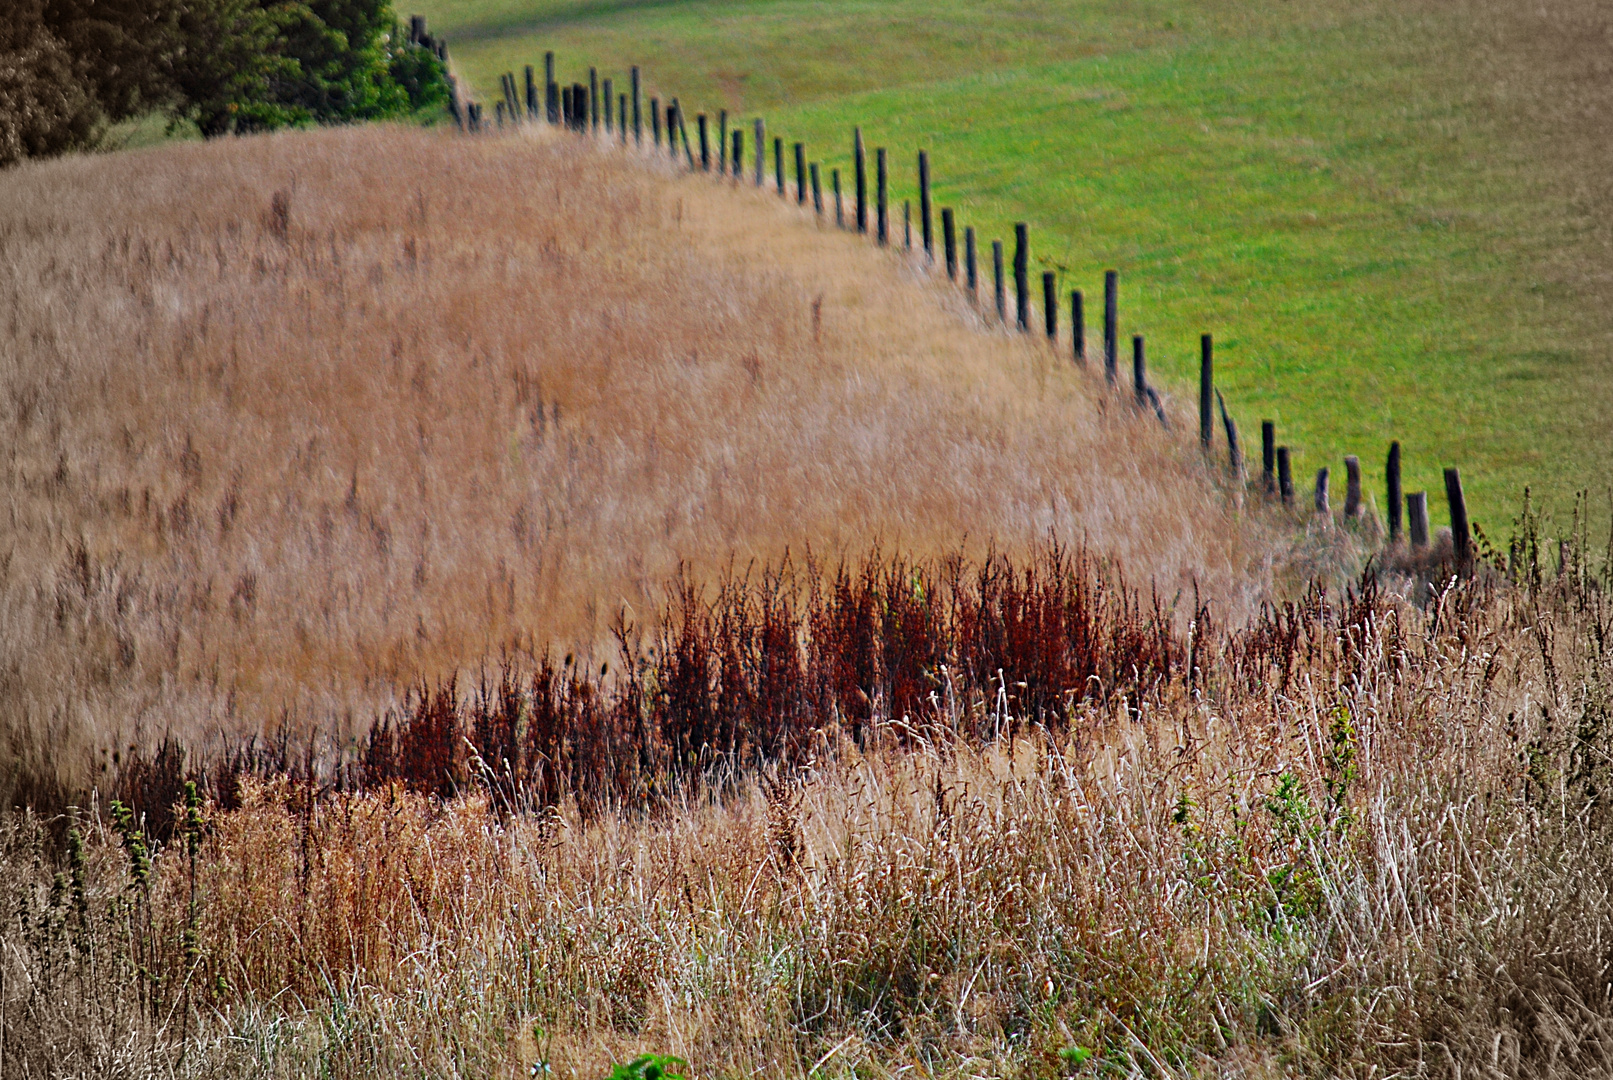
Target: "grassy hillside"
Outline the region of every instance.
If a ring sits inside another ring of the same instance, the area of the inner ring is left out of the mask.
[[[1377,472],[1391,437],[1406,444],[1409,488],[1439,489],[1439,466],[1462,465],[1478,518],[1494,530],[1511,516],[1526,483],[1562,511],[1578,486],[1601,490],[1613,447],[1602,419],[1613,405],[1613,187],[1613,153],[1595,128],[1613,93],[1605,56],[1610,13],[1586,0],[1519,6],[1488,0],[1402,4],[1309,0],[1274,5],[1235,0],[1024,0],[1008,4],[700,0],[649,4],[558,3],[553,0],[422,0],[416,6],[451,42],[457,65],[491,96],[498,74],[557,51],[566,80],[644,67],[650,92],[679,96],[688,110],[765,116],[774,133],[805,141],[813,159],[846,169],[853,123],[893,152],[896,198],[912,193],[915,149],[931,150],[938,198],[989,237],[1010,238],[1013,220],[1030,221],[1036,258],[1092,297],[1107,266],[1122,271],[1123,331],[1148,335],[1154,367],[1190,394],[1199,332],[1216,333],[1221,381],[1245,430],[1273,417],[1303,474],[1355,451]]]
[[[470,140],[400,127],[194,144],[32,165],[0,174],[0,482],[11,528],[0,550],[0,729],[10,748],[5,785],[59,775],[71,788],[132,741],[149,748],[169,732],[195,746],[291,721],[341,738],[416,682],[508,656],[581,648],[613,661],[615,619],[652,625],[681,566],[697,584],[727,565],[891,547],[917,555],[1083,537],[1171,595],[1196,585],[1233,608],[1269,579],[1258,548],[1191,453],[1030,343],[976,330],[959,299],[842,234],[813,228],[754,192],[733,193],[569,140]]]

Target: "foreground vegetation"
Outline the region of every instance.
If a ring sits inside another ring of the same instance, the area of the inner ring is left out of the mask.
[[[1490,520],[1511,512],[1524,485],[1565,518],[1574,492],[1613,466],[1613,445],[1606,436],[1613,335],[1607,292],[1610,152],[1594,120],[1610,107],[1602,56],[1610,9],[1591,0],[1416,2],[1185,0],[1023,0],[1006,6],[888,0],[853,3],[788,0],[599,5],[553,0],[422,0],[416,5],[452,43],[462,72],[493,99],[498,75],[556,50],[562,80],[586,79],[589,64],[623,84],[629,65],[642,65],[652,94],[679,97],[688,111],[766,117],[771,130],[849,177],[852,125],[892,152],[893,197],[912,198],[916,149],[931,150],[938,199],[986,237],[1012,241],[1012,222],[1030,222],[1034,257],[1097,308],[1104,268],[1121,270],[1124,332],[1146,334],[1152,363],[1168,386],[1192,395],[1199,333],[1213,331],[1227,401],[1245,430],[1273,417],[1304,474],[1353,452],[1377,466],[1390,439],[1403,440],[1410,487],[1438,491],[1441,466],[1461,465],[1476,512]]]
[[[1516,549],[1514,585],[1493,572],[1420,591],[1399,577],[1270,609],[1242,630],[1198,620],[1167,631],[1125,602],[1090,609],[1097,640],[1178,658],[1127,683],[1089,679],[1033,719],[1020,692],[1044,658],[1025,648],[1008,605],[985,613],[1007,642],[998,694],[970,684],[963,639],[940,641],[931,696],[903,716],[891,711],[896,633],[874,635],[866,719],[816,713],[798,754],[720,753],[644,774],[637,794],[602,804],[559,786],[526,785],[513,806],[492,762],[446,798],[373,775],[355,788],[247,775],[177,801],[169,842],[159,848],[120,804],[86,806],[59,823],[12,817],[4,830],[6,1075],[302,1075],[593,1076],[649,1046],[687,1058],[693,1075],[1143,1075],[1585,1075],[1608,1067],[1605,940],[1613,925],[1609,776],[1608,581],[1574,559],[1550,582],[1525,542]],[[655,757],[657,735],[597,732],[610,753]],[[1117,587],[1097,565],[1071,562],[1065,579],[1090,596]],[[515,712],[539,717],[543,700],[517,685]],[[823,644],[823,628],[795,625],[797,648]],[[452,720],[476,731],[474,709]]]

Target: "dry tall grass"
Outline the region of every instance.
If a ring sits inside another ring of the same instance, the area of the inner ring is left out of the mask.
[[[1576,573],[1547,587],[1450,586],[1425,613],[1375,590],[1272,609],[1243,631],[1204,631],[1200,663],[1138,696],[1107,695],[1019,738],[978,744],[959,736],[993,713],[991,703],[942,695],[928,714],[888,726],[862,749],[830,735],[805,767],[682,805],[585,818],[569,803],[536,816],[499,816],[482,795],[442,802],[394,789],[323,797],[284,781],[249,786],[240,810],[215,809],[147,865],[136,838],[91,814],[78,819],[88,838],[53,881],[40,825],[11,818],[3,835],[5,1076],[439,1076],[604,1075],[608,1063],[650,1048],[686,1056],[696,1076],[1225,1076],[1603,1076],[1612,1064],[1606,943],[1613,934],[1613,819],[1610,815],[1613,615],[1605,587]]]
[[[1010,550],[1049,536],[1087,540],[1170,593],[1197,582],[1225,608],[1245,603],[1269,573],[1193,454],[1036,342],[985,330],[958,291],[751,188],[674,175],[618,149],[566,139],[463,139],[409,130],[369,129],[297,134],[25,166],[0,176],[0,480],[11,519],[0,554],[0,722],[11,779],[0,796],[44,797],[52,776],[70,787],[171,730],[192,744],[290,721],[349,733],[419,676],[439,677],[511,651],[598,647],[619,611],[644,624],[681,560],[694,576],[807,547],[826,558],[876,542],[922,556],[993,541]]]

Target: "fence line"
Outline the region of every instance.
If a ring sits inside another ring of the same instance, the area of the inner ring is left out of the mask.
[[[596,134],[610,131],[611,78],[605,78],[603,109],[597,69],[589,67],[589,85],[559,86],[552,51],[545,54],[545,121],[580,134]],[[1224,434],[1227,473],[1238,492],[1246,487],[1239,431],[1214,380],[1213,335],[1201,334],[1199,396],[1199,443],[1207,460],[1214,452],[1217,407]],[[1389,445],[1385,469],[1388,546],[1401,544],[1403,515],[1412,552],[1429,547],[1427,492],[1402,492],[1402,447],[1397,439]],[[1295,500],[1291,448],[1276,443],[1275,422],[1262,419],[1262,474],[1256,489],[1262,499],[1292,510]],[[1475,553],[1459,469],[1446,467],[1443,475],[1457,573],[1471,575]],[[687,171],[712,172],[707,115],[698,113],[698,165],[679,104],[674,98],[666,107],[667,154],[676,164],[680,139]],[[502,101],[495,103],[497,127],[540,121],[533,66],[525,67],[525,109],[520,108],[519,85],[513,71],[501,77]],[[1013,265],[1015,298],[1014,327],[1021,333],[1032,333],[1028,223],[1015,223]],[[1104,273],[1103,344],[1105,379],[1111,386],[1118,383],[1119,273],[1111,269]],[[917,182],[921,239],[926,265],[935,264],[931,157],[923,148],[917,152]],[[1133,335],[1133,403],[1139,412],[1150,412],[1168,429],[1168,418],[1158,389],[1148,382],[1144,339]],[[861,125],[852,129],[856,234],[869,233],[867,153]],[[819,162],[809,163],[804,143],[794,141],[795,203],[805,207],[809,175],[813,207],[820,223],[824,215]],[[728,112],[720,111],[716,174],[737,179],[743,174],[743,134],[737,119],[727,144]],[[875,243],[890,246],[888,148],[876,146]],[[625,146],[630,103],[635,146],[643,146],[640,68],[631,67],[631,94],[621,94],[618,129]],[[472,134],[487,130],[480,103],[466,98],[450,74],[450,110],[460,130]],[[1087,364],[1083,293],[1070,291],[1071,362],[1080,368]],[[991,240],[995,316],[1000,326],[1009,326],[1003,242]],[[1348,525],[1363,521],[1359,457],[1345,457],[1347,489],[1343,518]],[[1049,345],[1057,350],[1057,278],[1050,270],[1042,275],[1044,330]],[[957,284],[956,209],[943,206],[940,211],[947,278]],[[975,228],[964,226],[965,289],[978,307]],[[447,64],[447,43],[427,33],[423,17],[410,17],[410,40],[425,45]],[[1315,476],[1314,513],[1331,520],[1330,469],[1324,465]],[[758,117],[754,124],[754,184],[765,185],[766,126]],[[773,137],[774,181],[778,196],[788,198],[783,137]],[[836,228],[849,229],[842,203],[839,169],[831,169]],[[661,148],[660,102],[649,98],[653,148]],[[904,249],[911,249],[911,205],[904,202]]]

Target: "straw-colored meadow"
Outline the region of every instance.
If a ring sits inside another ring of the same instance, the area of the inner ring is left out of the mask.
[[[12,811],[0,823],[0,1077],[601,1077],[643,1052],[676,1055],[692,1077],[1579,1076],[1613,1063],[1606,941],[1613,940],[1609,564],[1580,536],[1549,559],[1535,523],[1463,581],[1438,548],[1361,571],[1372,522],[1281,514],[1200,454],[1187,410],[1166,400],[1168,427],[1044,342],[996,329],[941,275],[752,188],[679,173],[610,144],[543,133],[481,138],[375,128],[245,139],[27,166],[0,177],[0,418],[11,525],[0,550],[0,718]]]

